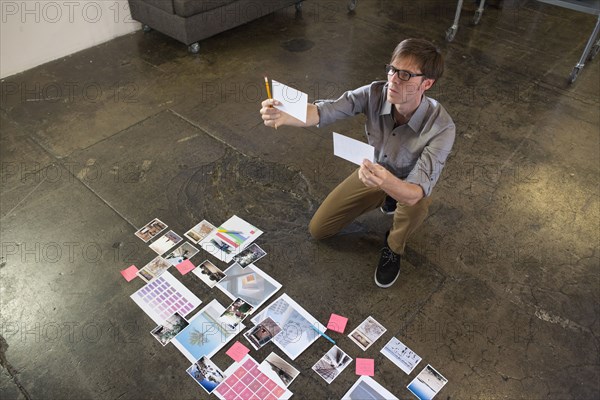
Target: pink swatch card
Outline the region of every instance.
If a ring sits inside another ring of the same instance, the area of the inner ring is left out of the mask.
[[[335,314],[332,313],[329,320],[327,327],[327,329],[329,329],[336,332],[343,333],[344,333],[345,328],[348,321],[348,318]]]
[[[238,341],[237,341],[227,350],[226,354],[231,357],[234,361],[239,362],[244,358],[246,354],[248,354],[250,350],[248,348]]]
[[[357,375],[361,375],[374,376],[374,359],[370,359],[356,358],[356,373]]]
[[[189,260],[186,260],[176,265],[176,269],[183,275],[184,275],[196,268],[193,263]]]
[[[135,265],[131,265],[130,267],[121,271],[120,272],[127,282],[129,282],[134,279],[137,275],[138,269]]]

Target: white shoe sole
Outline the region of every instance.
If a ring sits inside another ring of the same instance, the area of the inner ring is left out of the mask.
[[[377,286],[381,288],[388,288],[394,284],[396,282],[400,275],[400,273],[398,273],[394,280],[391,283],[387,284],[382,284],[377,280],[376,275],[377,269],[374,274],[374,280]]]

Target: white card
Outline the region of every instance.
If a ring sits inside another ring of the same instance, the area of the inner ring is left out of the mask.
[[[272,79],[273,98],[283,104],[275,107],[280,110],[305,123],[306,123],[307,113],[308,98],[307,94]]]
[[[373,400],[398,400],[398,398],[369,376],[360,376],[353,386],[349,389],[347,393],[343,395],[342,400],[372,399]]]
[[[375,152],[374,147],[368,144],[348,137],[337,133],[333,132],[334,155],[352,162],[358,165],[362,165],[364,158],[374,162],[375,156]]]

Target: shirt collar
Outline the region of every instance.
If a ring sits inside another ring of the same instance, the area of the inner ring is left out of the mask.
[[[419,132],[419,128],[420,129],[429,107],[429,103],[427,100],[425,95],[423,95],[421,102],[417,109],[410,118],[408,122],[409,127],[415,132]],[[388,83],[385,83],[384,89],[382,93],[383,99],[383,105],[381,109],[380,115],[391,115],[393,118],[392,111],[392,104],[387,101],[387,91]]]

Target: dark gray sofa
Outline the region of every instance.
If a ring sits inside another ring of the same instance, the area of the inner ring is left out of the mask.
[[[198,41],[243,24],[283,8],[296,4],[296,9],[300,10],[302,0],[128,0],[131,11],[132,18],[142,23],[145,31],[154,29],[188,45],[188,49],[193,53],[197,53],[199,49]]]

